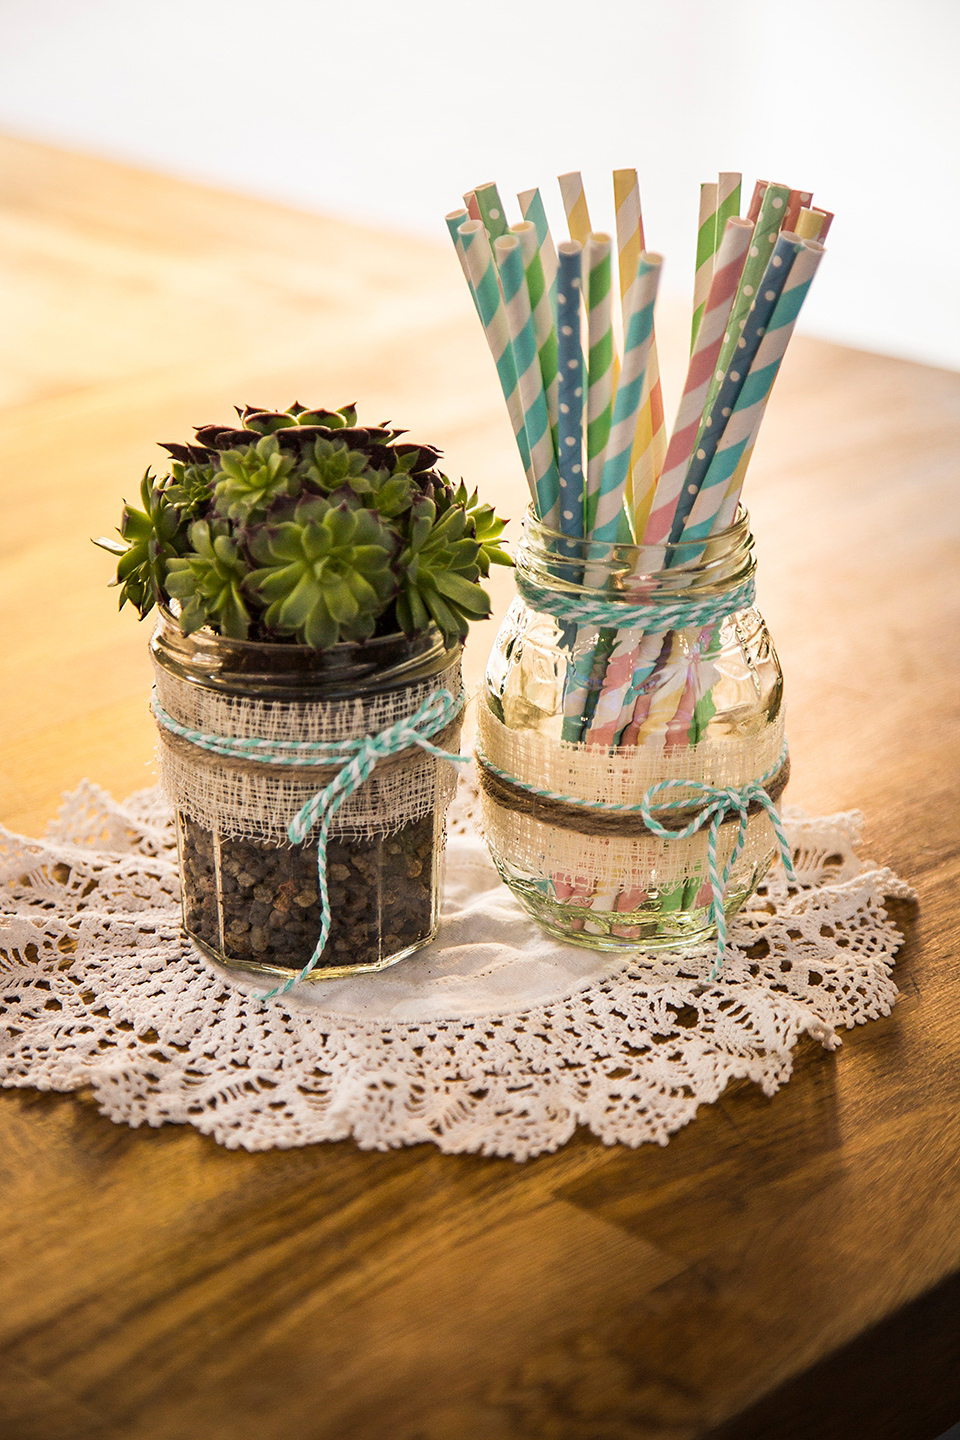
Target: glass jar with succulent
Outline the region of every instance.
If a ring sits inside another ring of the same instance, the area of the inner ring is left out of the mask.
[[[440,753],[456,746],[462,705],[459,656],[469,623],[490,613],[482,583],[491,563],[511,563],[499,544],[504,521],[438,470],[439,452],[388,425],[361,427],[353,405],[334,411],[293,406],[283,413],[245,407],[236,426],[202,425],[189,444],[167,444],[169,471],[143,476],[140,508],[124,505],[118,539],[95,542],[116,555],[121,606],[130,601],[143,617],[158,606],[159,620],[152,641],[162,784],[177,814],[185,930],[205,952],[227,965],[278,974],[290,983],[303,973],[330,977],[383,968],[425,943],[435,933],[445,812],[456,777]]]

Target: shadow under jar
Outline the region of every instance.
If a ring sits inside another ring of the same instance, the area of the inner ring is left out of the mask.
[[[208,956],[229,967],[289,977],[309,963],[322,931],[317,842],[291,843],[286,827],[304,806],[335,777],[339,767],[266,764],[216,755],[160,725],[160,783],[177,816],[184,931]],[[412,714],[439,688],[460,693],[460,644],[447,646],[437,630],[416,638],[393,635],[318,651],[302,645],[227,640],[205,629],[185,637],[171,613],[162,611],[151,645],[159,704],[180,727],[236,740],[263,739],[282,746],[308,741],[330,744],[375,734]],[[325,854],[331,921],[327,942],[309,978],[335,978],[387,968],[429,941],[436,933],[446,812],[456,781],[452,765],[414,747],[383,759],[334,816]],[[459,718],[431,739],[441,749],[457,749]]]
[[[742,511],[733,526],[702,541],[650,546],[617,545],[564,538],[528,516],[517,556],[517,597],[507,613],[488,660],[478,731],[483,828],[500,876],[534,917],[557,937],[597,949],[664,948],[700,944],[716,933],[708,855],[708,826],[679,837],[704,805],[707,787],[740,789],[758,780],[774,802],[788,780],[780,665],[764,621],[752,602],[755,564],[748,516]],[[742,850],[730,868],[724,895],[724,912],[729,918],[757,888],[777,852],[773,825],[761,801],[750,803]],[[740,817],[731,812],[717,831],[717,863],[721,876],[736,847]],[[653,832],[638,809],[645,796],[654,820],[672,833],[666,838]]]

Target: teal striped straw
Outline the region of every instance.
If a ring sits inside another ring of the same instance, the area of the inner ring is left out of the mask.
[[[508,235],[495,240],[494,246],[514,360],[533,477],[535,510],[542,523],[554,529],[559,529],[559,478],[541,371],[521,245],[516,236]]]
[[[530,453],[507,318],[493,257],[482,221],[467,220],[461,224],[457,233],[463,252],[463,261],[487,341],[496,366],[498,376],[531,494],[535,498],[535,491]]]
[[[554,447],[557,443],[558,399],[558,367],[557,352],[558,346],[554,312],[547,292],[535,227],[532,222],[524,221],[511,227],[511,233],[519,239],[523,256],[527,287],[534,324],[536,342]]]

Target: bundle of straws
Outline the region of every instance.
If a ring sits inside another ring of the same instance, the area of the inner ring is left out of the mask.
[[[636,170],[613,172],[622,345],[619,357],[614,340],[612,243],[609,235],[593,232],[581,177],[575,172],[558,177],[570,238],[554,246],[539,189],[518,195],[522,220],[509,225],[496,184],[480,185],[446,219],[493,357],[536,514],[544,527],[572,540],[643,546],[647,568],[668,566],[679,542],[687,555],[735,518],[745,473],[776,375],[821,255],[832,214],[812,206],[811,193],[758,180],[746,216],[740,219],[741,175],[725,172],[701,188],[689,364],[673,428],[666,429],[653,318],[662,257],[646,251]],[[571,662],[564,701],[564,740],[595,745],[696,744],[708,713],[710,630],[692,640],[665,633],[610,632],[585,645],[570,635]]]

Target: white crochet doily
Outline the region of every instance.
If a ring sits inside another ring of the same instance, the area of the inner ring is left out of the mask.
[[[30,840],[0,830],[0,891],[3,901],[0,1081],[5,1085],[92,1093],[103,1115],[133,1126],[188,1122],[226,1146],[257,1150],[353,1137],[363,1149],[432,1142],[442,1150],[524,1159],[560,1147],[581,1124],[608,1143],[664,1142],[736,1078],[749,1077],[769,1095],[791,1076],[793,1045],[805,1033],[833,1050],[840,1042],[837,1031],[890,1012],[897,992],[889,973],[901,937],[885,913],[884,897],[913,898],[909,886],[856,856],[857,816],[811,819],[785,812],[801,887],[790,892],[780,867],[733,925],[723,975],[709,982],[710,949],[681,954],[606,956],[556,942],[530,921],[498,879],[471,825],[471,792],[462,786],[452,811],[443,920],[437,940],[393,969],[358,979],[315,983],[281,999],[261,1002],[262,979],[239,984],[204,961],[180,935],[173,827],[155,790],[119,803],[87,781],[68,797],[44,840]]]

